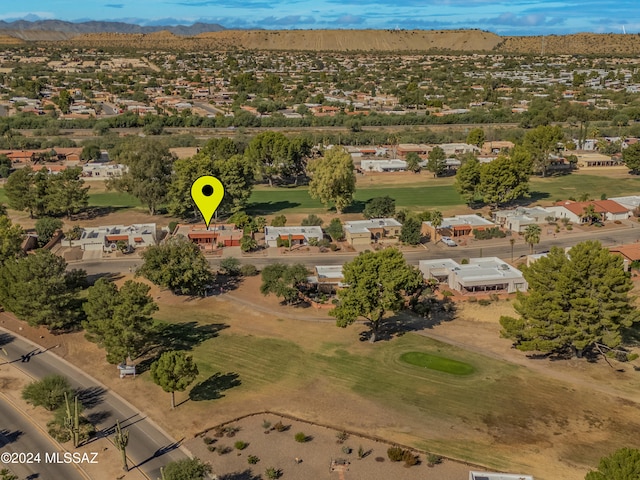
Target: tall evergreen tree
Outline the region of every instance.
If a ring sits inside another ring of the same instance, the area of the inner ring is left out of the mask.
[[[538,260],[530,266],[523,268],[523,274],[529,285],[529,294],[519,294],[515,308],[521,318],[503,316],[500,320],[503,336],[513,340],[516,347],[521,350],[563,354],[570,353],[580,357],[587,352],[606,353],[621,346],[624,332],[640,320],[640,315],[628,294],[634,286],[624,270],[622,258],[612,254],[597,241],[586,241],[576,245],[566,254],[559,248],[553,247],[548,255]]]
[[[151,365],[150,371],[152,380],[158,385],[162,387],[164,391],[171,393],[171,408],[175,409],[175,391],[183,391],[194,381],[198,374],[198,369],[191,356],[182,351],[169,351],[163,353],[158,360]]]
[[[456,173],[455,184],[455,188],[462,196],[467,204],[470,205],[477,199],[481,175],[481,164],[475,156],[463,163]]]

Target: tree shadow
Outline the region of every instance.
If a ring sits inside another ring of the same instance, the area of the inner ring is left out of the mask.
[[[12,342],[15,338],[14,336],[7,333],[0,333],[0,347],[2,347]]]
[[[292,202],[285,200],[286,201],[266,202],[256,202],[249,204],[246,210],[247,214],[252,215],[267,215],[277,213],[283,210],[295,208],[300,206],[301,204],[297,202]]]
[[[189,398],[193,401],[215,400],[224,397],[223,392],[230,389],[241,385],[241,382],[237,373],[231,373],[221,374],[219,371],[207,379],[195,385],[189,393]]]
[[[165,323],[159,325],[156,335],[156,341],[162,350],[190,350],[204,342],[210,339],[218,336],[218,332],[230,326],[222,323],[201,325],[194,321],[183,323]]]
[[[138,468],[150,461],[163,455],[179,448],[182,443],[184,438],[180,440],[167,445],[162,447],[157,450],[149,457],[131,468]]]
[[[103,278],[110,282],[114,282],[119,280],[123,278],[123,275],[120,273],[107,272],[97,273],[98,274],[87,275],[86,281],[89,286],[93,286],[99,279]]]
[[[0,429],[0,449],[5,447],[5,446],[15,442],[23,435],[23,431],[17,430],[12,431],[5,429]]]
[[[124,206],[103,206],[101,207],[91,207],[86,209],[82,212],[73,216],[74,220],[90,220],[106,216],[112,213],[129,208]]]
[[[77,391],[78,401],[86,408],[90,409],[95,407],[103,402],[103,397],[107,390],[99,386],[95,386],[82,389]]]
[[[521,198],[510,203],[511,206],[527,206],[535,203],[540,201],[549,199],[550,195],[548,192],[533,191],[535,192],[530,192],[529,197],[525,198]]]
[[[223,475],[224,476],[218,476],[219,480],[260,480],[263,478],[259,475],[254,475],[250,469],[246,469],[245,471],[241,472],[235,472]]]
[[[358,200],[353,200],[353,201],[350,205],[345,208],[343,213],[347,214],[348,213],[362,213],[364,210],[367,202],[366,201]]]
[[[428,302],[429,310],[423,311],[421,315],[410,310],[404,310],[386,318],[379,324],[378,329],[375,333],[376,337],[376,341],[381,340],[387,341],[410,332],[416,332],[431,329],[445,322],[452,321],[456,316],[456,308],[455,303],[447,299],[442,300],[432,299]],[[360,341],[369,341],[373,332],[371,323],[366,323],[370,329],[360,332]]]
[[[111,417],[111,412],[107,411],[100,411],[98,412],[94,412],[90,413],[84,417],[91,423],[91,424],[96,425],[100,424],[105,421],[109,418]]]

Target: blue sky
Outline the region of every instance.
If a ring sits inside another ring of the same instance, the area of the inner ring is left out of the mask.
[[[637,0],[505,0],[498,2],[491,0],[102,0],[25,0],[18,2],[3,0],[0,9],[0,20],[29,19],[58,19],[72,21],[99,20],[115,20],[148,25],[190,24],[199,21],[220,24],[228,28],[309,29],[336,28],[354,29],[377,28],[436,29],[478,28],[506,35],[558,34],[588,31],[597,32],[632,33],[640,33],[640,19]]]

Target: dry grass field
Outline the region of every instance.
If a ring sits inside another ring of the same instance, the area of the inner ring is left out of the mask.
[[[455,320],[431,327],[425,325],[394,339],[371,344],[359,340],[365,326],[359,324],[345,329],[336,328],[326,312],[280,306],[275,298],[257,295],[258,276],[246,281],[230,294],[202,299],[183,298],[152,287],[151,293],[161,307],[157,317],[173,325],[175,344],[192,352],[201,373],[189,392],[177,393],[178,409],[169,411],[169,397],[150,381],[147,372],[134,379],[118,380],[114,367],[105,362],[103,352],[79,334],[56,336],[23,326],[22,333],[43,344],[62,344],[56,351],[69,360],[83,367],[143,410],[178,438],[191,439],[195,433],[243,415],[268,410],[335,427],[366,434],[500,470],[527,472],[542,480],[581,480],[589,467],[596,464],[599,457],[619,447],[635,444],[640,427],[637,411],[640,398],[640,375],[630,364],[618,372],[601,363],[590,364],[579,360],[558,362],[529,359],[499,336],[498,316],[510,312],[512,303],[504,301],[490,306],[464,305]],[[473,365],[475,374],[458,376],[406,364],[399,359],[405,352],[423,352]],[[18,324],[2,314],[2,325],[16,329]],[[243,437],[238,439],[250,442],[258,440]]]

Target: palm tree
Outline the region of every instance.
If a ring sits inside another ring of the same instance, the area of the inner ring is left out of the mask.
[[[524,238],[526,242],[530,245],[530,253],[533,253],[534,244],[538,244],[540,242],[541,230],[540,226],[534,224],[526,227],[524,234]]]
[[[442,213],[438,210],[434,210],[431,212],[430,219],[431,225],[433,226],[435,233],[434,243],[437,242],[438,238],[438,230],[441,225],[442,225],[443,217]]]

